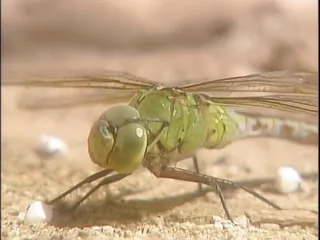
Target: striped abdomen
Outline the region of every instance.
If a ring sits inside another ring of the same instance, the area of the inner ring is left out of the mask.
[[[318,125],[292,120],[282,118],[254,116],[249,114],[247,115],[242,114],[232,111],[228,111],[229,116],[236,120],[238,123],[238,134],[237,138],[259,137],[259,136],[280,138],[281,139],[285,139],[296,142],[305,144],[316,145],[318,144]]]

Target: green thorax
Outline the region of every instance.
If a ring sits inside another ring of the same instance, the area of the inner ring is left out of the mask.
[[[130,102],[130,105],[139,111],[141,119],[146,120],[146,127],[149,131],[148,138],[153,139],[159,133],[162,123],[149,122],[149,120],[162,120],[170,124],[160,139],[161,149],[169,151],[178,150],[178,154],[185,154],[192,153],[199,148],[203,147],[208,148],[219,148],[224,146],[232,140],[237,131],[238,127],[237,123],[228,116],[228,111],[207,100],[201,95],[182,92],[174,89],[165,88],[163,89],[154,89],[140,90],[133,98]]]

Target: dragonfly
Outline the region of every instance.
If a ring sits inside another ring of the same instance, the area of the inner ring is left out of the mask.
[[[230,213],[226,205],[222,189],[227,186],[234,188],[242,189],[276,209],[283,209],[276,204],[251,189],[249,185],[254,185],[252,181],[233,181],[199,173],[195,151],[201,148],[214,149],[220,149],[239,139],[254,137],[270,137],[287,139],[304,144],[318,145],[318,124],[304,122],[293,118],[270,116],[264,113],[269,110],[275,110],[295,114],[303,114],[309,118],[316,118],[318,114],[318,72],[311,72],[274,71],[270,72],[214,80],[206,79],[199,83],[187,84],[180,87],[169,87],[157,82],[123,72],[109,72],[99,75],[45,79],[36,79],[3,83],[5,85],[17,85],[29,87],[72,88],[99,89],[104,94],[67,103],[69,107],[87,105],[99,103],[116,104],[101,114],[92,125],[88,138],[88,150],[91,160],[103,169],[85,179],[50,201],[49,204],[54,204],[83,185],[101,179],[103,179],[72,206],[72,210],[76,209],[82,202],[101,187],[121,180],[132,174],[138,167],[143,166],[159,178],[173,179],[207,185],[218,194],[227,218],[232,221]],[[193,157],[196,170],[194,171],[178,168],[175,163],[189,157]],[[319,173],[311,173],[305,177],[317,177]],[[255,112],[249,111],[240,111],[241,109],[256,110]]]

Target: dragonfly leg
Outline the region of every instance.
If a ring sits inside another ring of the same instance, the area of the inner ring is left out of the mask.
[[[131,174],[117,174],[110,176],[106,177],[103,179],[95,186],[82,197],[72,205],[72,207],[68,210],[73,211],[86,199],[100,188],[101,186],[110,184],[118,181]]]
[[[105,169],[89,176],[83,180],[66,191],[55,198],[48,202],[48,204],[52,205],[74,191],[79,188],[85,184],[86,184],[90,183],[111,173],[114,170],[109,169]]]
[[[198,173],[199,175],[200,171],[197,157],[194,155],[192,158],[193,163],[196,173]],[[202,184],[200,183],[198,183],[198,191],[201,192],[203,191]]]
[[[159,178],[163,178],[174,179],[184,181],[197,183],[201,183],[215,188],[218,194],[224,210],[228,219],[231,221],[233,221],[229,212],[227,208],[225,200],[220,186],[227,185],[236,188],[240,188],[244,190],[259,199],[276,209],[281,210],[282,208],[277,205],[259,194],[250,189],[240,185],[232,181],[224,179],[197,173],[192,171],[186,170],[179,168],[168,167],[166,166],[162,167],[158,165],[154,165],[150,164],[148,168],[153,174]]]

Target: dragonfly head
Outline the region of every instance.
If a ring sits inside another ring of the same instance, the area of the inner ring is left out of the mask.
[[[142,164],[147,146],[147,133],[143,125],[139,120],[140,115],[138,111],[130,106],[117,106],[109,109],[101,115],[99,119],[95,122],[91,128],[88,139],[88,149],[91,160],[102,168],[111,169],[117,172],[127,174],[131,173]]]

